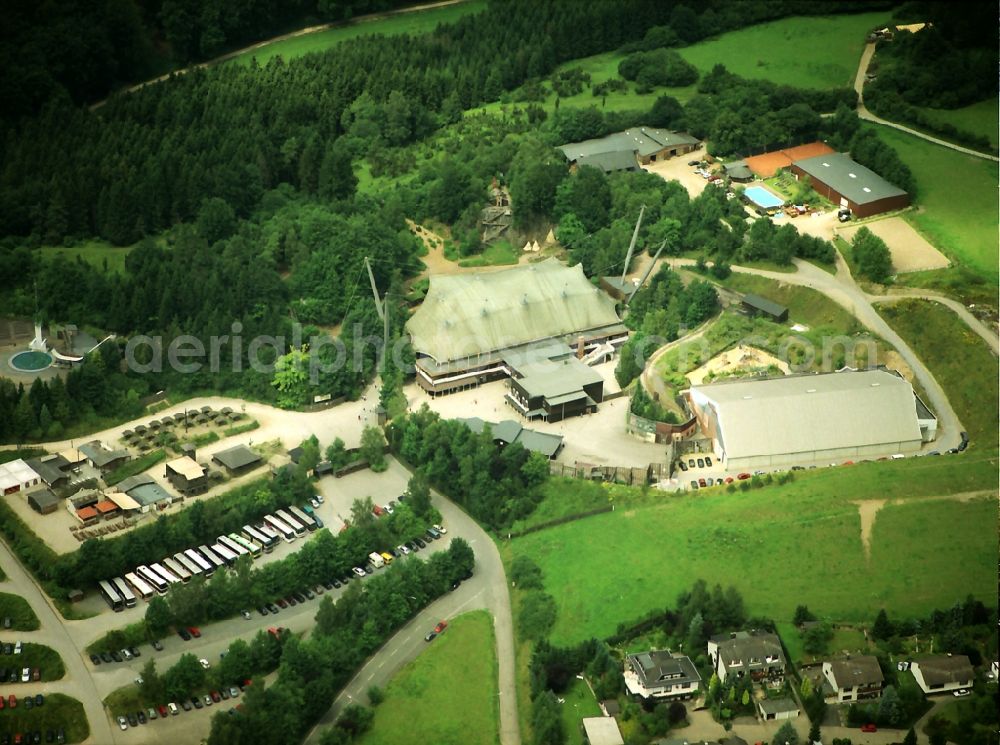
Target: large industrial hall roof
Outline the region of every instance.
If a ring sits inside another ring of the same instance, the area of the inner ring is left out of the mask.
[[[620,326],[614,300],[589,282],[580,265],[567,267],[553,257],[541,262],[499,271],[460,275],[432,276],[426,298],[406,324],[415,352],[429,356],[439,363],[468,358],[539,340]]]
[[[729,458],[827,450],[921,440],[914,392],[910,384],[896,375],[883,370],[870,370],[794,376],[762,380],[725,382],[691,387],[692,400],[703,406],[712,401],[718,418],[721,440]]]

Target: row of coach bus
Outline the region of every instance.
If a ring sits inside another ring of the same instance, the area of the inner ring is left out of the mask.
[[[211,577],[217,569],[232,566],[241,556],[248,555],[255,559],[263,553],[271,553],[281,540],[290,543],[309,532],[314,532],[319,526],[315,518],[296,507],[292,506],[286,510],[280,509],[266,516],[259,525],[244,525],[241,531],[219,536],[215,543],[181,551],[158,562],[137,566],[135,570],[120,577],[99,581],[101,595],[115,612],[136,606],[137,596],[147,600],[155,594],[164,595],[172,584],[187,583],[195,576]]]

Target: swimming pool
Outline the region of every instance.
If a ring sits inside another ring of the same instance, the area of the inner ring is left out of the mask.
[[[21,372],[36,372],[48,368],[52,362],[52,357],[45,352],[37,351],[22,351],[12,356],[9,361],[12,368]]]
[[[744,191],[744,195],[756,205],[763,209],[772,209],[780,207],[784,205],[784,201],[772,192],[761,186],[749,186]]]

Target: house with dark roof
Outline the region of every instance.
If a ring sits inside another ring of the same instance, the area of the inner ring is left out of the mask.
[[[800,712],[798,704],[791,698],[782,697],[775,699],[761,699],[757,701],[757,706],[761,719],[765,721],[772,721],[796,718]]]
[[[520,415],[529,420],[538,419],[552,423],[560,421],[568,417],[596,411],[597,405],[603,400],[604,380],[598,372],[582,362],[564,349],[564,353],[556,357],[524,364],[507,361],[512,374],[508,381],[509,391],[505,399]]]
[[[714,636],[708,640],[707,650],[714,669],[720,680],[725,683],[727,676],[745,677],[749,676],[756,682],[778,685],[783,681],[786,668],[786,662],[780,641],[774,633],[756,630],[749,630]]]
[[[862,218],[889,211],[903,209],[911,203],[907,193],[843,153],[831,153],[799,160],[791,164],[791,171],[799,178],[808,178],[815,191],[838,206],[849,208],[854,215]]]
[[[925,694],[935,694],[949,692],[964,688],[972,688],[974,681],[974,672],[969,658],[964,655],[957,655],[948,654],[929,656],[912,662],[909,669],[917,683]]]
[[[129,453],[121,449],[113,449],[98,440],[80,445],[78,449],[80,453],[92,467],[97,468],[104,472],[112,470],[130,459]]]
[[[50,489],[40,489],[29,494],[27,500],[30,507],[40,514],[49,514],[53,512],[58,508],[60,500]]]
[[[208,481],[205,469],[191,457],[184,455],[165,464],[165,477],[180,493],[186,496],[200,494],[208,489]]]
[[[60,486],[69,480],[68,462],[58,454],[51,454],[36,458],[28,459],[24,461],[31,467],[48,487],[53,488]]]
[[[165,506],[173,501],[173,497],[147,473],[141,473],[124,479],[117,484],[118,491],[131,497],[137,504],[140,511],[147,512],[152,508]]]
[[[572,167],[587,165],[601,169],[606,173],[625,170],[637,170],[638,166],[664,160],[693,151],[699,147],[700,141],[689,134],[651,127],[637,127],[602,137],[559,146]]]
[[[884,677],[876,657],[869,655],[824,662],[821,671],[833,692],[827,699],[829,703],[846,703],[880,698],[885,684]]]
[[[216,453],[212,456],[212,460],[225,468],[231,476],[242,475],[260,466],[262,462],[261,457],[247,446],[243,445],[238,445]]]
[[[645,698],[680,700],[692,698],[699,690],[701,677],[690,658],[684,655],[676,655],[667,650],[651,650],[651,651],[627,655],[625,663],[624,678],[626,689],[632,694]]]

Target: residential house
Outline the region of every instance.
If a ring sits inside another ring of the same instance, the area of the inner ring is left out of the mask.
[[[776,635],[767,631],[749,630],[714,636],[708,642],[708,653],[716,673],[723,683],[730,674],[740,678],[748,675],[756,682],[764,682],[768,684],[780,684],[784,679],[786,664],[780,641]]]
[[[910,670],[918,684],[925,694],[936,694],[972,687],[974,680],[974,671],[968,656],[947,654],[926,657],[911,663]]]
[[[885,685],[884,677],[876,657],[869,655],[824,662],[821,670],[833,693],[827,699],[829,703],[843,703],[861,701],[879,698]]]
[[[665,650],[652,650],[648,652],[627,655],[624,673],[625,684],[628,692],[643,698],[672,699],[690,699],[698,692],[701,680],[700,675],[689,657],[682,655],[675,655]]]

